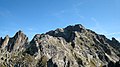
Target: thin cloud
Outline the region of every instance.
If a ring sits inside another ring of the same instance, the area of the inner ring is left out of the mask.
[[[97,20],[93,17],[91,17],[91,20],[95,22],[97,22]]]
[[[35,30],[32,28],[27,29],[30,31]]]
[[[107,32],[103,30],[101,25],[100,25],[98,20],[97,22],[97,19],[93,17],[90,18],[93,23],[96,24],[91,28],[94,30],[100,33],[105,33]]]
[[[7,17],[12,16],[11,12],[7,9],[3,8],[5,9],[1,8],[0,9],[0,16],[5,17]]]
[[[53,13],[53,16],[60,17],[64,16],[63,15],[66,11],[67,10],[63,10],[59,11],[55,13]]]
[[[105,35],[109,33],[104,29],[100,23],[95,17],[91,17],[90,20],[94,23],[93,27],[90,28],[95,31],[99,34],[101,34]]]
[[[108,32],[104,29],[103,28],[99,21],[94,17],[91,17],[91,20],[95,23],[94,27],[92,27],[93,30],[100,34],[102,34],[110,38],[113,37],[114,37],[118,40],[120,41],[120,38],[117,37],[120,35],[120,32],[111,32],[113,33]]]
[[[86,18],[82,15],[81,14],[79,11],[80,10],[76,7],[74,7],[73,11],[75,16],[76,16],[81,19],[82,19]]]
[[[119,35],[120,33],[120,32],[115,32],[111,33],[107,33],[105,34],[109,36],[114,35]]]
[[[86,18],[81,14],[79,8],[80,10],[80,6],[83,6],[81,5],[85,3],[83,2],[80,2],[73,4],[73,8],[70,9],[73,10],[74,13],[73,14],[79,18],[82,19]]]
[[[33,27],[29,27],[28,29],[27,27],[27,31],[30,31],[34,32],[38,30],[38,29]]]
[[[80,15],[78,16],[82,19],[86,18],[84,16]]]
[[[85,17],[82,15],[81,14],[79,10],[80,9],[79,6],[80,6],[85,2],[79,2],[81,1],[77,2],[76,0],[76,3],[72,4],[71,8],[67,8],[57,12],[53,12],[55,13],[51,14],[57,17],[61,17],[60,18],[64,16],[66,15],[64,14],[70,14],[71,16],[71,14],[76,16],[76,17],[80,19],[84,19]]]
[[[78,7],[82,5],[83,3],[84,2],[81,2],[73,4],[73,7]]]

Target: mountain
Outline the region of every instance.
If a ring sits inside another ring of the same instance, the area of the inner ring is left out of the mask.
[[[8,35],[3,39],[1,36],[0,41],[0,67],[120,67],[120,43],[114,38],[111,40],[107,38],[106,37],[106,36],[98,34],[91,30],[87,29],[83,26],[80,24],[79,24],[72,26],[73,25],[68,26],[65,28],[59,28],[55,30],[50,31],[42,34],[36,34],[32,40],[28,42],[28,38],[22,31],[18,31],[13,37],[9,37]]]

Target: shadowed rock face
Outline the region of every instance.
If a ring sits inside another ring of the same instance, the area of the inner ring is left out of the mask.
[[[44,34],[36,34],[32,40],[33,41],[28,42],[28,38],[26,36],[22,31],[18,31],[15,35],[15,36],[11,38],[8,36],[7,35],[4,39],[0,38],[0,47],[1,45],[0,51],[1,49],[0,56],[0,67],[5,66],[14,67],[12,66],[19,67],[119,67],[120,65],[120,43],[114,38],[112,38],[112,40],[107,39],[104,35],[102,35],[95,33],[95,32],[88,29],[87,29],[80,24],[76,24],[78,25],[71,26],[65,27],[67,28],[62,28],[50,31]]]
[[[2,46],[3,40],[1,36],[0,39],[0,48]]]

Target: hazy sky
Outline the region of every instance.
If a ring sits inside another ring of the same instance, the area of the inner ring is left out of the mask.
[[[31,38],[37,33],[44,33],[50,30],[53,30],[57,28],[62,28],[68,26],[68,25],[81,24],[87,28],[91,29],[98,33],[103,34],[105,34],[108,38],[115,37],[118,39],[120,39],[120,0],[0,0],[0,36],[4,37],[7,34],[12,37],[18,30],[22,30],[27,36]]]

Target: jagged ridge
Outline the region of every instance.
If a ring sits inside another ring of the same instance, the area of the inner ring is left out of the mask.
[[[20,31],[17,32],[14,37],[10,38],[9,36],[6,36],[4,39],[0,38],[1,62],[0,67],[3,66],[10,66],[10,67],[14,66],[21,67],[19,66],[32,67],[107,67],[105,66],[112,67],[119,67],[120,65],[120,43],[114,38],[111,39],[113,40],[108,39],[103,35],[98,34],[91,30],[87,29],[80,24],[78,24],[74,26],[69,26],[65,28],[62,28],[50,31],[44,34],[36,34],[32,40],[33,41],[28,42],[28,37]],[[6,55],[6,57],[3,56]]]

